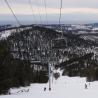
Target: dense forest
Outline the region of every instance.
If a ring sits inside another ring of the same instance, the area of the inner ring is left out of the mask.
[[[9,46],[6,40],[2,40],[4,41],[0,41],[0,94],[4,93],[8,93],[9,88],[13,87],[26,86],[30,85],[30,83],[34,83],[36,82],[40,83],[44,83],[48,81],[48,77],[46,76],[47,72],[47,70],[34,70],[33,65],[32,67],[30,61],[17,59],[14,58],[9,49]],[[38,68],[40,67],[38,66],[37,66]]]
[[[32,28],[21,30],[15,30],[10,36],[5,39],[0,40],[0,94],[4,94],[8,93],[9,89],[13,87],[27,86],[31,84],[32,83],[44,83],[48,82],[48,63],[50,62],[54,63],[52,64],[54,68],[54,69],[59,68],[60,68],[65,71],[63,71],[63,75],[74,76],[78,76],[87,77],[87,81],[91,81],[98,80],[98,62],[94,52],[93,53],[94,47],[98,46],[96,45],[98,44],[91,41],[86,41],[78,36],[79,35],[69,34],[63,34],[63,38],[62,35],[62,34],[53,30],[44,28],[42,27],[36,27],[32,26]]]

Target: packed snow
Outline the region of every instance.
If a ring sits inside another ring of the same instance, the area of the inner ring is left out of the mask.
[[[11,89],[10,92],[12,94],[8,95],[1,95],[0,98],[98,98],[98,82],[94,81],[96,82],[86,82],[86,78],[75,77],[61,76],[56,80],[55,81],[54,77],[51,85],[51,90],[50,92],[48,88],[49,84],[48,83],[44,84],[31,84],[31,85],[27,87],[15,88]],[[87,90],[85,87],[85,82],[87,85]],[[44,92],[44,88],[46,87],[46,89]]]

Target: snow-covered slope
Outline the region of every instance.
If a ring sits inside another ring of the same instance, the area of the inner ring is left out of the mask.
[[[0,32],[0,39],[5,39],[9,36],[11,35],[12,31],[11,30],[8,30]]]
[[[11,93],[13,94],[9,95],[1,95],[0,98],[98,98],[98,82],[87,83],[88,87],[87,85],[87,89],[85,89],[86,78],[75,77],[61,76],[62,77],[58,78],[58,80],[53,79],[52,88],[52,89],[50,92],[48,89],[48,83],[46,84],[30,84],[32,85],[25,88],[21,87],[23,88],[15,89],[11,89]],[[46,87],[46,91],[44,91],[44,87]]]

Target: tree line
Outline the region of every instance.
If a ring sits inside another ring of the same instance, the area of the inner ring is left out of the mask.
[[[11,53],[10,52],[10,48],[8,43],[7,40],[1,40],[0,43],[0,94],[4,94],[8,93],[8,92],[11,87],[15,87],[26,86],[30,85],[30,83],[44,83],[48,81],[47,70],[34,70],[34,66],[32,65],[31,64],[29,60],[27,61],[28,60],[15,59]],[[35,65],[38,67],[39,67],[39,65]]]

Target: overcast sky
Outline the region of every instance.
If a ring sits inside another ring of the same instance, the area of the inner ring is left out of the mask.
[[[84,22],[98,22],[98,0],[62,0],[63,2],[62,15],[61,20],[64,24],[65,23],[69,21]],[[16,15],[20,22],[25,21],[39,22],[44,22],[46,21],[45,14],[46,16],[45,11],[44,0],[31,0],[32,4],[32,10],[29,2],[29,0],[8,0],[8,1]],[[52,22],[54,21],[58,22],[59,16],[60,0],[46,0],[47,13],[48,17],[47,17],[49,22],[52,21]],[[7,20],[12,21],[10,20],[15,21],[14,17],[13,17],[11,12],[5,2],[4,1],[6,0],[0,0],[0,21],[9,21]],[[41,15],[41,19],[40,17]]]

